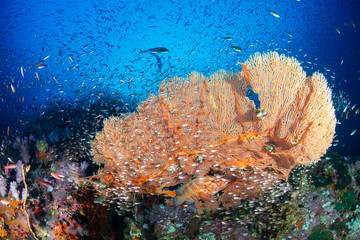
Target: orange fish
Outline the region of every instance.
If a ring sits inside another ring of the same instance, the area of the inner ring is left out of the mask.
[[[11,202],[5,199],[2,199],[0,200],[1,204],[6,205],[10,204]]]
[[[58,174],[51,172],[53,173],[50,173],[52,177],[53,177],[58,180],[63,180],[64,176],[65,175]]]
[[[45,186],[50,186],[52,185],[48,182],[44,181],[40,181],[39,183]]]
[[[37,206],[33,212],[32,213],[34,214],[39,212],[44,208],[41,206]]]
[[[210,197],[214,195],[225,188],[229,182],[229,180],[222,178],[218,178],[214,176],[204,176],[206,177],[197,178],[190,181],[181,187],[176,191],[180,196],[174,197],[173,201],[175,206],[178,206],[184,203],[190,204],[198,200],[208,201]]]
[[[16,164],[9,164],[8,162],[8,165],[4,166],[4,169],[13,169],[17,168],[18,165]]]

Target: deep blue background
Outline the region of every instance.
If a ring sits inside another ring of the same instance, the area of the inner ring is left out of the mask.
[[[351,104],[359,103],[360,63],[360,9],[358,0],[342,1],[338,0],[326,1],[321,0],[251,1],[155,1],[15,1],[3,0],[0,4],[0,114],[1,120],[0,129],[4,135],[8,125],[13,133],[32,114],[41,114],[51,103],[55,105],[57,101],[76,102],[80,99],[95,101],[105,95],[112,95],[118,97],[132,105],[146,98],[149,93],[156,93],[161,80],[169,76],[180,76],[195,70],[208,74],[219,69],[239,70],[238,61],[242,62],[257,51],[275,50],[297,58],[309,75],[316,70],[324,73],[335,93],[342,91],[347,94]],[[349,115],[349,119],[340,118],[337,132],[340,143],[337,149],[348,155],[359,156],[360,128],[359,117],[352,111]],[[162,72],[159,72],[156,58],[149,53],[139,54],[140,49],[144,50],[160,46],[168,48],[171,52],[158,54],[162,62]],[[43,70],[34,66],[47,56]],[[232,49],[232,45],[240,47],[244,50],[238,53]],[[359,130],[354,136],[348,136],[355,127]],[[273,16],[270,11],[278,13],[280,18]],[[20,67],[24,69],[24,79],[21,74]],[[36,71],[40,75],[40,81],[36,76]],[[10,84],[16,89],[14,94]],[[231,36],[232,40],[222,38]]]

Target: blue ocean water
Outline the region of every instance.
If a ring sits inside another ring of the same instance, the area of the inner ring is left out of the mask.
[[[333,0],[329,1],[315,0],[258,1],[222,0],[193,1],[189,0],[177,1],[150,0],[122,1],[65,0],[61,1],[43,0],[17,1],[3,0],[0,4],[0,125],[1,139],[8,135],[17,136],[24,130],[24,125],[43,115],[45,111],[57,105],[61,111],[61,104],[82,105],[85,109],[87,103],[95,103],[105,97],[119,100],[132,109],[151,94],[156,94],[161,81],[172,76],[184,76],[194,70],[208,75],[220,69],[238,71],[242,68],[236,63],[246,61],[248,57],[256,52],[275,51],[298,58],[308,75],[318,71],[324,74],[336,97],[334,101],[338,103],[337,116],[338,122],[336,139],[340,141],[328,151],[339,151],[343,156],[360,157],[360,127],[359,114],[355,114],[360,105],[360,2],[356,0]],[[145,51],[157,47],[164,47],[169,51]],[[355,129],[359,129],[353,135],[349,134]]]
[[[198,71],[209,74],[219,69],[240,70],[236,63],[244,61],[253,53],[274,50],[295,57],[302,62],[308,74],[317,71],[323,72],[336,91],[341,89],[349,94],[352,103],[356,103],[358,99],[360,69],[359,64],[359,4],[356,0],[350,1],[260,1],[227,1],[203,1],[196,3],[189,1],[61,1],[2,1],[0,18],[1,48],[1,77],[2,81],[1,96],[1,129],[4,133],[8,125],[20,124],[23,116],[39,111],[40,105],[47,106],[50,100],[71,102],[78,98],[90,98],[101,92],[108,94],[118,93],[127,103],[136,103],[146,98],[149,93],[156,92],[160,82],[168,76],[183,75],[192,71]],[[140,49],[144,50],[161,46],[169,49],[169,53],[158,53],[162,66],[160,72],[156,57],[150,54],[139,54]],[[341,121],[343,125],[357,124],[353,117],[346,121]],[[35,65],[48,56],[44,63],[45,67],[40,69]],[[234,51],[230,46],[237,46],[241,48],[241,52]],[[15,93],[9,88],[10,83],[15,87]],[[344,128],[344,135],[353,129]],[[21,66],[24,70],[24,78],[21,74]],[[271,11],[277,13],[279,17],[274,16]],[[360,140],[354,136],[350,140]],[[232,38],[227,41],[224,37]]]

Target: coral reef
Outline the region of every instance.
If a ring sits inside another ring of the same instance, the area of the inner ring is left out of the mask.
[[[271,115],[261,95],[261,91],[244,80],[264,77],[253,69],[251,74],[246,73],[252,66],[248,64],[241,73],[233,74],[222,71],[215,74],[222,76],[219,82],[226,85],[238,81],[245,81],[245,95],[237,96],[250,104],[246,116],[253,116],[255,128],[236,136],[236,140],[224,139],[216,133],[207,137],[199,129],[211,132],[206,126],[209,121],[201,117],[204,111],[200,109],[200,103],[188,109],[187,91],[176,86],[187,86],[192,81],[207,87],[198,92],[197,99],[208,112],[204,116],[214,118],[213,108],[226,107],[223,101],[226,95],[222,89],[208,82],[220,77],[207,77],[193,73],[193,80],[178,78],[164,82],[160,93],[170,97],[162,99],[168,108],[160,109],[159,96],[153,96],[155,102],[149,102],[148,110],[139,108],[140,113],[126,114],[121,117],[132,120],[126,125],[109,125],[112,121],[106,120],[108,134],[104,140],[106,151],[117,151],[123,154],[123,147],[134,156],[134,162],[129,156],[114,160],[97,155],[100,166],[93,165],[88,154],[89,141],[102,126],[102,120],[112,115],[118,116],[121,108],[115,101],[99,102],[63,112],[63,118],[57,117],[50,121],[52,114],[59,114],[57,105],[46,111],[40,118],[46,117],[46,121],[36,121],[33,131],[4,138],[0,146],[0,239],[236,239],[358,239],[360,228],[360,159],[333,153],[334,148],[318,161],[305,153],[313,151],[325,151],[306,145],[313,132],[313,124],[309,123],[304,136],[297,144],[284,150],[278,127],[266,131],[260,127]],[[294,165],[289,165],[289,175],[286,168],[272,167],[262,168],[258,161],[262,159],[272,158],[294,160]],[[185,110],[195,114],[187,117],[194,125],[177,127],[183,120]],[[49,147],[40,153],[36,143],[42,140]],[[307,118],[302,115],[294,122],[289,134],[301,122]],[[299,156],[315,163],[310,165],[295,161]],[[187,200],[176,208],[172,203],[174,198]],[[180,92],[184,94],[182,103],[173,102]],[[243,116],[238,123],[244,126],[252,126]],[[125,143],[115,130],[115,126],[124,133]],[[167,160],[172,164],[156,175]],[[254,96],[258,94],[261,104],[253,104]],[[54,129],[64,130],[65,126],[70,132],[65,135]],[[190,127],[195,133],[188,138],[186,134]],[[118,211],[117,204],[122,209],[131,207],[131,211]],[[309,107],[303,107],[302,114],[307,115]],[[166,125],[162,114],[168,112]],[[234,165],[229,165],[222,161],[222,157]],[[103,168],[98,175],[93,175],[94,171]],[[316,134],[326,130],[318,127]],[[215,121],[221,121],[223,111]],[[250,166],[243,163],[251,158]],[[174,132],[167,124],[174,124]],[[242,106],[234,104],[231,110]],[[214,145],[212,137],[218,137]],[[169,158],[178,152],[174,160]],[[214,86],[213,90],[206,91],[210,86]],[[178,109],[184,111],[176,116]],[[241,114],[243,108],[235,110]],[[177,131],[185,134],[176,136]],[[312,101],[309,95],[305,101]],[[204,136],[210,142],[204,143]],[[153,116],[147,111],[154,110]],[[88,184],[88,179],[96,185]],[[120,144],[122,149],[115,149]]]
[[[193,180],[212,176],[229,183],[220,192],[214,191],[214,196],[205,199],[200,196],[212,185],[203,184],[199,187],[192,188],[193,193],[191,201],[196,200],[198,210],[213,210],[232,207],[240,204],[242,199],[251,198],[265,192],[275,184],[287,179],[291,170],[299,164],[309,164],[317,162],[331,144],[335,131],[336,120],[331,98],[331,92],[323,75],[317,72],[308,78],[297,60],[274,52],[262,54],[257,53],[242,64],[242,72],[232,73],[221,70],[207,77],[195,72],[191,73],[187,78],[172,78],[162,82],[157,96],[152,96],[138,106],[137,113],[125,114],[120,117],[112,117],[104,121],[104,127],[91,142],[94,161],[104,167],[91,179],[104,203],[118,201],[120,209],[127,209],[135,204],[137,195],[165,194],[174,197],[178,195],[174,190],[181,184],[185,184]],[[261,106],[257,107],[248,94],[249,88],[258,95]]]
[[[10,239],[78,239],[82,236],[88,235],[87,227],[89,220],[85,214],[86,211],[91,217],[95,210],[92,206],[94,205],[92,198],[86,199],[92,194],[87,194],[85,188],[80,185],[79,178],[84,177],[87,166],[86,162],[77,162],[69,158],[62,157],[67,153],[57,153],[54,149],[54,145],[41,152],[48,155],[44,158],[37,154],[39,150],[37,143],[29,144],[28,138],[21,139],[16,137],[14,144],[8,144],[12,146],[11,151],[6,152],[8,161],[12,159],[22,158],[15,164],[8,164],[4,166],[5,171],[0,174],[0,192],[1,196],[0,213],[0,236]],[[53,149],[54,154],[49,154],[49,149]],[[42,145],[48,145],[42,139]]]
[[[142,237],[146,236],[146,239],[258,239],[347,239],[353,240],[358,239],[359,231],[360,206],[359,201],[360,194],[359,185],[354,182],[340,190],[334,189],[334,182],[330,181],[326,184],[319,185],[317,181],[312,181],[317,175],[326,176],[331,173],[327,170],[342,162],[343,158],[334,153],[325,157],[314,166],[297,166],[291,173],[287,182],[283,181],[265,194],[253,200],[244,200],[232,211],[225,210],[214,213],[195,214],[193,205],[175,208],[161,202],[159,197],[155,202],[145,198],[143,202],[135,207],[133,214],[133,224],[129,224],[129,227],[136,223],[138,232],[142,232]],[[352,178],[360,174],[359,170],[354,171],[349,165],[336,171],[338,174],[346,175]],[[353,163],[360,163],[359,159],[354,159]]]

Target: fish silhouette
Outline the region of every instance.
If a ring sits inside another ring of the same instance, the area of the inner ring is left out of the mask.
[[[159,56],[153,53],[151,53],[152,55],[156,57],[158,66],[159,72],[161,72],[162,64],[161,60]]]
[[[160,53],[167,53],[170,51],[167,48],[163,47],[155,47],[157,48],[153,48],[142,51],[141,48],[139,54],[146,53],[155,53],[153,52]]]

